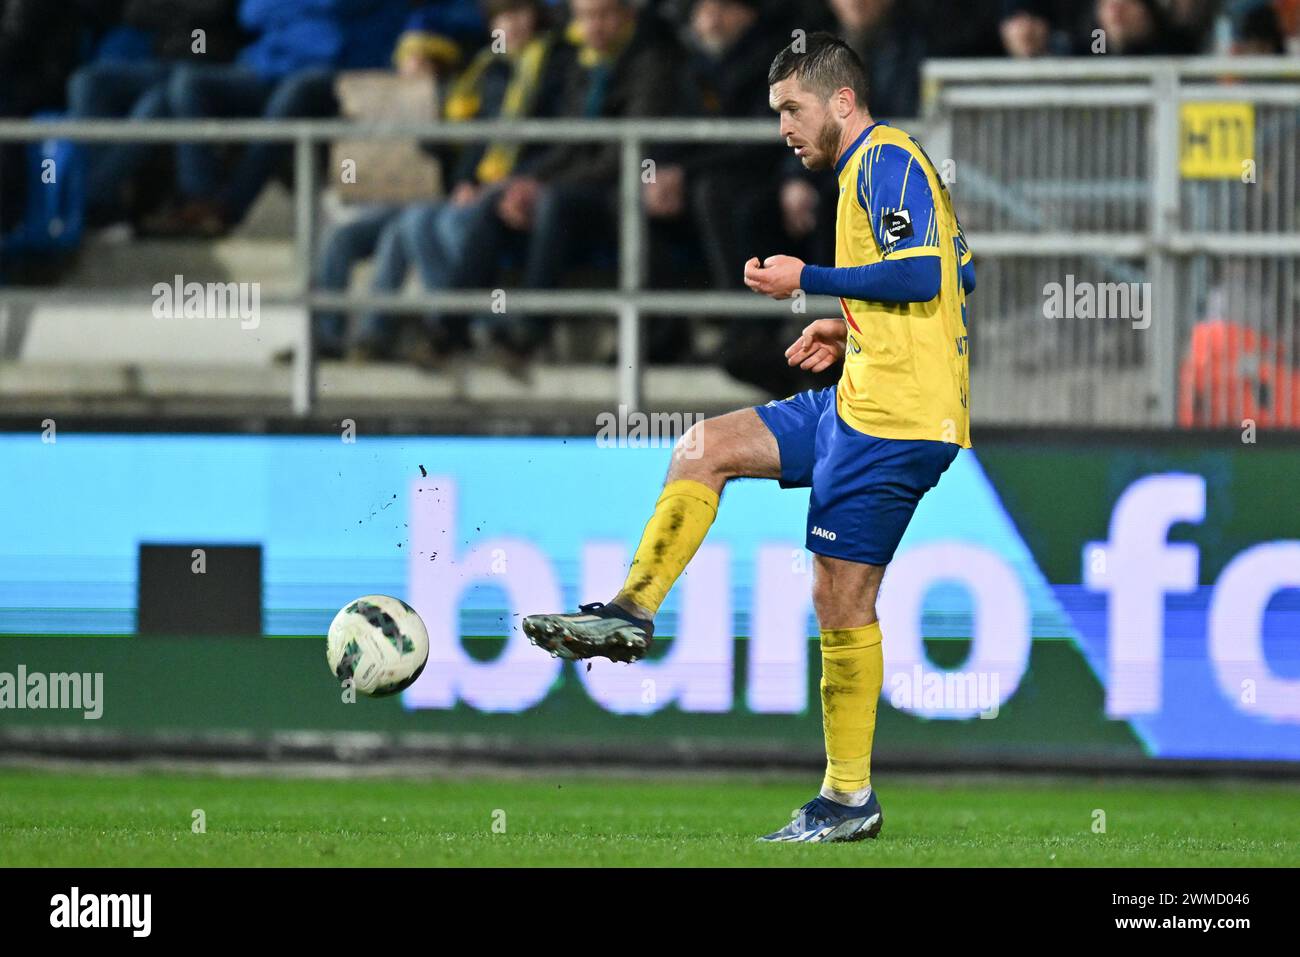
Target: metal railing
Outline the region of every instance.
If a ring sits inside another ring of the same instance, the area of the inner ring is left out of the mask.
[[[1218,355],[1212,377],[1219,424],[1240,420],[1273,400],[1280,413],[1272,424],[1300,428],[1295,370],[1300,339],[1300,304],[1295,277],[1300,268],[1297,143],[1300,139],[1300,60],[1283,57],[1163,59],[1092,57],[1030,61],[935,61],[925,66],[926,117],[931,127],[930,156],[950,158],[955,170],[954,196],[979,266],[979,290],[971,301],[973,414],[983,422],[1173,426],[1189,388],[1179,375],[1198,323],[1223,314],[1273,347],[1266,355]],[[1257,165],[1257,183],[1185,176],[1180,161],[1196,130],[1187,125],[1187,105],[1246,104],[1255,131],[1249,159]],[[1088,318],[1046,319],[1043,309],[1046,288],[1073,276],[1094,284],[1149,283],[1150,324],[1140,327]],[[1276,363],[1269,383],[1249,368],[1225,368],[1232,363],[1255,367]],[[1241,293],[1258,284],[1268,291],[1252,300]],[[1252,407],[1241,399],[1253,391],[1261,394]]]
[[[1300,269],[1297,146],[1300,112],[1300,62],[1286,58],[1082,58],[1033,61],[932,61],[925,65],[926,115],[922,123],[900,123],[920,138],[936,163],[956,169],[953,193],[978,264],[979,288],[971,303],[973,412],[980,423],[1169,426],[1177,421],[1179,361],[1186,350],[1195,318],[1213,313],[1215,303],[1266,287],[1260,303],[1238,302],[1244,324],[1280,343],[1281,364],[1295,367],[1300,328],[1295,276]],[[263,304],[296,306],[305,310],[293,361],[292,409],[307,415],[315,402],[311,312],[375,310],[410,315],[434,310],[488,310],[492,290],[462,290],[407,296],[326,293],[312,287],[317,217],[316,147],[339,139],[400,139],[430,142],[618,142],[621,150],[618,289],[611,291],[511,291],[510,311],[613,316],[618,328],[618,401],[632,409],[641,406],[643,316],[661,314],[769,319],[791,315],[791,306],[742,292],[660,292],[644,290],[646,254],[640,171],[653,143],[776,142],[774,121],[629,120],[379,124],[338,121],[206,121],[0,122],[0,142],[66,139],[94,142],[284,142],[294,147],[296,284],[292,292],[263,296]],[[1183,180],[1180,170],[1180,121],[1184,103],[1248,103],[1256,111],[1256,145],[1275,192],[1240,193],[1231,183]],[[1101,283],[1150,283],[1151,323],[1140,329],[1088,320],[1044,320],[1044,287],[1075,273]],[[89,290],[0,288],[0,304],[126,305],[147,302],[147,296]],[[812,297],[804,303],[809,316],[837,314],[835,300]],[[1230,413],[1240,399],[1223,396]]]
[[[759,121],[630,120],[485,121],[423,124],[368,123],[345,121],[62,121],[43,122],[0,120],[0,142],[63,139],[88,142],[207,143],[285,142],[293,145],[296,264],[297,282],[292,293],[262,295],[262,305],[292,305],[307,311],[293,351],[292,410],[302,416],[312,412],[316,395],[311,313],[327,310],[375,310],[406,316],[435,310],[490,310],[493,290],[426,292],[417,297],[327,293],[312,288],[317,215],[315,147],[341,139],[409,140],[433,143],[512,142],[574,143],[618,141],[621,150],[618,290],[614,291],[511,291],[508,308],[516,314],[563,313],[617,317],[618,401],[630,409],[640,408],[644,360],[640,349],[642,317],[649,315],[718,316],[741,318],[771,318],[791,315],[790,302],[776,302],[745,292],[661,292],[644,290],[645,240],[641,200],[643,159],[653,159],[647,148],[650,143],[779,142],[776,123]],[[148,296],[89,290],[0,288],[0,305],[132,306],[148,302]],[[838,314],[838,303],[830,297],[808,297],[803,304],[810,313]]]

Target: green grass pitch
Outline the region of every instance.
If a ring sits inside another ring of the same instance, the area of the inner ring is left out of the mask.
[[[886,815],[881,839],[846,845],[800,846],[756,844],[753,838],[780,825],[814,790],[808,777],[697,774],[655,777],[573,772],[427,777],[306,778],[0,769],[0,863],[11,866],[504,866],[555,865],[614,866],[1235,866],[1300,864],[1300,784],[1286,783],[914,776],[881,775],[876,782]],[[195,811],[202,810],[206,833],[194,833]],[[1098,810],[1105,813],[1105,833],[1093,832]]]

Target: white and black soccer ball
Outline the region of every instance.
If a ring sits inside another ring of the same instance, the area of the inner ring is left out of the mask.
[[[415,610],[399,599],[381,595],[368,595],[351,602],[338,612],[329,628],[327,640],[327,661],[332,672],[341,681],[352,679],[356,691],[374,697],[392,695],[405,689],[415,682],[425,666],[430,651],[427,630]]]

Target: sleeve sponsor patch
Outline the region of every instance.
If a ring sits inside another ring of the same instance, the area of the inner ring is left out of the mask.
[[[913,236],[914,232],[911,214],[906,208],[883,214],[883,237],[887,246],[892,247],[903,240]]]

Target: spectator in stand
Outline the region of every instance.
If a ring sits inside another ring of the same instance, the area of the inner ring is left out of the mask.
[[[1277,278],[1270,283],[1244,261],[1222,263],[1210,271],[1204,314],[1192,324],[1180,370],[1179,401],[1179,424],[1183,427],[1239,427],[1243,419],[1253,419],[1262,428],[1300,426],[1300,328],[1282,318],[1294,314],[1294,294]]]
[[[1222,0],[1163,0],[1173,32],[1174,40],[1181,45],[1181,54],[1192,55],[1211,52],[1215,21],[1221,12]]]
[[[25,117],[39,111],[63,109],[68,77],[81,64],[88,32],[108,27],[116,22],[119,11],[115,9],[100,10],[98,3],[55,3],[50,0],[0,0],[0,116]]]
[[[338,106],[333,87],[337,71],[383,67],[389,63],[394,44],[411,11],[406,0],[240,0],[240,23],[258,37],[232,65],[188,65],[176,72],[168,87],[168,107],[173,116],[188,119],[219,117],[318,118],[336,115]],[[233,170],[224,176],[218,152],[207,144],[183,144],[177,150],[178,184],[183,204],[150,223],[150,232],[217,237],[241,221],[274,170],[290,153],[287,144],[254,143],[245,148]],[[463,14],[467,8],[477,12],[472,0],[443,0],[423,5],[416,15],[445,14],[445,20],[457,29],[474,20]]]
[[[894,0],[830,0],[830,6],[838,25],[837,33],[857,52],[866,66],[870,87],[873,92],[872,115],[884,119],[917,117],[920,112],[920,86],[921,66],[927,54],[927,38],[926,23],[916,15],[912,4]]]
[[[81,62],[88,36],[115,23],[119,10],[99,8],[101,4],[56,3],[51,0],[0,0],[0,116],[27,117],[38,112],[64,109],[68,78]],[[26,202],[26,143],[0,143],[0,235],[7,234],[22,217]]]
[[[479,0],[415,0],[415,8],[406,19],[394,56],[394,62],[444,79],[464,66],[468,52],[479,47],[484,38],[485,20]]]
[[[226,63],[233,59],[241,39],[235,17],[237,0],[126,0],[122,12],[122,28],[107,39],[95,61],[74,72],[68,84],[68,111],[73,118],[121,118],[145,120],[167,117],[167,82],[180,62]],[[92,224],[106,224],[121,218],[135,205],[125,193],[135,190],[135,176],[155,147],[145,143],[115,143],[87,146],[87,220]]]
[[[682,150],[678,163],[658,163],[655,178],[644,186],[644,207],[651,220],[688,219],[704,252],[710,288],[723,290],[742,287],[744,262],[758,250],[780,248],[778,188],[786,150],[774,136],[773,144],[706,144]],[[774,53],[789,41],[787,25],[764,13],[760,0],[693,0],[686,8],[686,42],[689,53],[684,104],[691,116],[774,120],[768,97],[767,73]],[[727,320],[722,348],[722,367],[744,382],[765,382],[769,368],[780,376],[788,367],[781,357],[784,347],[775,341],[784,332],[771,324]]]
[[[507,248],[524,246],[524,288],[547,289],[558,287],[564,273],[591,248],[616,246],[620,146],[616,143],[565,144],[550,146],[525,171],[507,178],[480,203],[469,223],[454,285],[459,288],[489,288],[495,285]],[[565,36],[577,47],[555,114],[572,118],[667,117],[680,103],[681,52],[663,21],[650,10],[639,15],[633,0],[571,0],[572,18]],[[542,317],[526,317],[497,327],[498,342],[516,363],[530,356],[548,338],[550,322]],[[647,155],[665,155],[647,143]]]
[[[384,293],[400,291],[412,266],[417,270],[425,288],[434,291],[450,288],[454,268],[464,247],[466,226],[498,183],[523,168],[542,147],[516,143],[468,143],[454,158],[447,199],[403,207],[384,207],[331,231],[325,238],[316,282],[324,289],[344,290],[355,261],[375,253],[371,292]],[[483,4],[494,40],[474,57],[449,90],[443,112],[448,121],[545,117],[556,105],[567,69],[564,50],[556,51],[554,38],[547,31],[547,9],[541,0],[486,0]],[[447,354],[469,344],[464,321],[432,316],[426,323],[427,336],[421,337],[408,355],[420,365],[435,365]],[[389,358],[395,354],[399,324],[381,313],[366,316],[349,351],[353,358]],[[395,55],[399,72],[408,76],[431,75],[436,68],[427,46],[402,39]],[[317,341],[325,353],[343,350],[343,317],[323,316]]]
[[[644,207],[651,218],[677,218],[689,211],[702,241],[714,289],[741,288],[744,264],[756,246],[764,246],[776,210],[776,177],[785,154],[781,145],[743,144],[707,144],[680,152],[680,162],[657,164],[654,178],[644,186]],[[760,0],[693,0],[690,6],[688,41],[690,51],[686,100],[690,114],[699,117],[772,119],[766,79],[774,49],[778,51],[788,36],[760,15]]]
[[[1174,26],[1163,5],[1157,0],[1097,0],[1094,10],[1096,27],[1103,32],[1105,40],[1105,53],[1109,55],[1179,55],[1187,52],[1190,46],[1189,39]],[[1083,41],[1082,53],[1092,52],[1093,41],[1091,35]]]
[[[1287,51],[1294,55],[1300,55],[1300,0],[1274,0],[1274,5],[1284,38],[1284,45]]]
[[[1235,5],[1231,13],[1232,27],[1231,55],[1274,55],[1287,53],[1286,40],[1276,8],[1267,0],[1253,0],[1253,2]]]
[[[999,23],[1002,17],[1002,4],[996,0],[992,2],[974,2],[963,0],[906,0],[908,6],[914,9],[926,34],[926,56],[931,58],[974,57],[998,57],[1004,54],[1003,46],[999,33]],[[1057,4],[1074,3],[1080,0],[1057,0]]]
[[[1029,59],[1057,55],[1068,55],[1070,51],[1069,35],[1066,31],[1054,29],[1054,6],[1051,0],[1004,0],[1002,18],[998,27],[1004,49],[1008,56],[1017,59]]]

